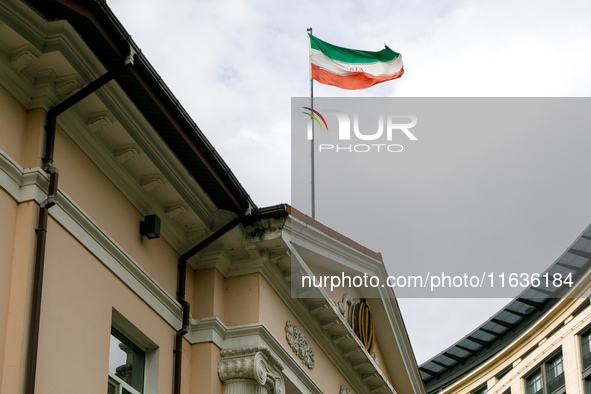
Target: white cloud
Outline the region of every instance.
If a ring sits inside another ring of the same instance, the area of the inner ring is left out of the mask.
[[[394,2],[388,1],[273,1],[109,0],[109,4],[159,73],[228,164],[257,204],[262,206],[290,201],[289,170],[290,96],[309,96],[308,44],[306,28],[313,26],[315,35],[333,44],[378,51],[384,43],[403,55],[406,73],[401,79],[354,93],[315,83],[315,96],[587,96],[591,88],[591,78],[588,70],[591,3],[584,1],[483,0]],[[486,314],[470,313],[468,300],[464,311],[453,310],[446,301],[430,300],[419,305],[418,301],[402,303],[410,334],[421,359],[434,354],[477,326],[499,306],[493,302]],[[481,300],[471,303],[478,309],[485,309]]]

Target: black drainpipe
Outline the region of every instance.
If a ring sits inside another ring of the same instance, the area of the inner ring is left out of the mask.
[[[56,122],[57,116],[100,88],[111,80],[126,67],[133,64],[133,52],[125,60],[123,65],[106,73],[48,111],[46,119],[46,129],[45,152],[42,159],[44,171],[50,176],[47,199],[40,204],[40,208],[38,225],[35,231],[37,235],[35,258],[35,271],[33,281],[33,287],[31,311],[30,318],[25,389],[25,394],[34,394],[35,388],[40,318],[45,252],[48,217],[48,210],[56,204],[59,172],[57,168],[53,166],[53,158],[55,142]]]
[[[253,215],[249,213],[245,213],[238,216],[212,234],[182,255],[180,256],[178,266],[178,283],[177,300],[181,305],[183,313],[182,327],[177,331],[175,336],[174,361],[174,387],[173,394],[181,394],[181,378],[182,356],[182,339],[184,335],[188,333],[189,327],[189,319],[190,305],[185,299],[186,277],[186,272],[187,260],[215,241],[249,217]]]

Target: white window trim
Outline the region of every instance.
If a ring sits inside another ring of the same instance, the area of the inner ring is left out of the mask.
[[[110,373],[109,374],[109,383],[110,383],[116,386],[117,390],[115,394],[123,394],[123,388],[127,391],[132,394],[142,394],[139,392],[131,386],[116,376]]]
[[[159,347],[120,313],[116,309],[112,309],[112,326],[134,343],[145,351],[144,384],[143,394],[158,394],[158,369]],[[124,383],[126,390],[130,390],[126,387],[131,387],[112,374],[109,374],[109,379],[114,379],[115,381]],[[132,388],[134,394],[139,392]]]

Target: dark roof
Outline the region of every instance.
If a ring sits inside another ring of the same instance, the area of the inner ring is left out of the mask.
[[[420,366],[419,368],[428,393],[435,393],[457,381],[488,360],[515,340],[544,315],[569,290],[569,286],[554,288],[551,280],[547,287],[543,280],[541,286],[536,288],[530,287],[480,326],[462,339]],[[571,274],[574,283],[578,282],[591,267],[591,225],[585,231],[558,260],[545,271],[551,276],[559,272],[563,278]]]
[[[240,213],[255,205],[229,168],[154,69],[122,25],[103,0],[23,0],[48,20],[67,20],[74,28],[105,67],[109,70],[119,67],[132,49],[136,54],[133,66],[118,75],[116,80],[132,101],[191,174],[219,208]]]

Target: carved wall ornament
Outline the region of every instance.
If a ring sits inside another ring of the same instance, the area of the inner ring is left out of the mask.
[[[339,394],[351,394],[351,390],[348,388],[342,385],[340,386],[340,390]]]
[[[242,385],[249,382],[256,382],[258,385],[266,387],[269,393],[278,394],[283,394],[285,391],[285,385],[281,371],[283,367],[275,356],[273,356],[268,348],[256,346],[247,346],[242,348],[225,349],[221,351],[222,359],[218,366],[218,374],[224,385]]]
[[[294,325],[289,321],[287,321],[285,331],[286,329],[286,337],[289,344],[292,349],[303,362],[307,366],[311,369],[313,369],[315,365],[315,361],[314,354],[313,350],[310,344],[298,327]]]

